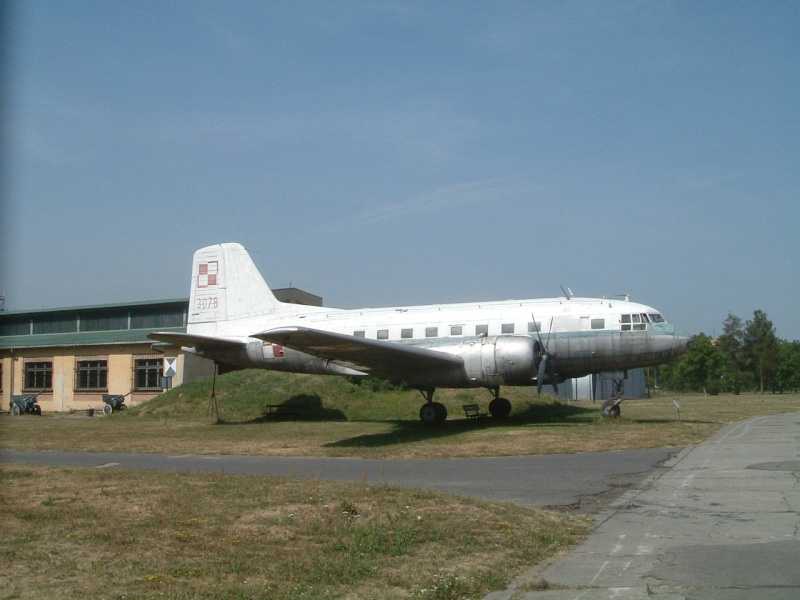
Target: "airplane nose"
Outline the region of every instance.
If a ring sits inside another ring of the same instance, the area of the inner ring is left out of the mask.
[[[673,338],[676,343],[677,348],[676,349],[678,354],[683,354],[688,349],[691,344],[692,337],[687,333],[677,327],[674,327]]]

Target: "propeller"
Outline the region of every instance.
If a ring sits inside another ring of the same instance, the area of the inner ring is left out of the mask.
[[[538,341],[538,343],[534,346],[539,358],[538,362],[537,381],[537,393],[541,393],[542,386],[544,385],[545,376],[547,376],[557,395],[558,389],[555,377],[555,364],[556,353],[549,351],[548,347],[553,321],[552,316],[548,333],[547,345],[542,340],[539,328],[536,324],[536,320],[533,314],[532,315]]]

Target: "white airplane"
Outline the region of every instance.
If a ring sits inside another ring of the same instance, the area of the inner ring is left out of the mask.
[[[609,370],[623,370],[661,364],[673,360],[687,349],[690,337],[665,321],[657,309],[627,300],[571,297],[347,310],[282,303],[276,299],[242,245],[228,242],[199,249],[194,253],[187,333],[154,332],[149,337],[225,365],[302,373],[353,376],[371,375],[402,382],[421,391],[426,401],[420,410],[421,421],[430,424],[442,423],[448,415],[445,406],[433,400],[435,388],[487,388],[495,395],[488,408],[493,417],[507,417],[512,404],[500,395],[500,386],[555,386],[566,379]]]

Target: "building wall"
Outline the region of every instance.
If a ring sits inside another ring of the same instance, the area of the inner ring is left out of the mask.
[[[164,357],[177,358],[177,372],[172,381],[172,387],[184,383],[184,355],[176,349],[168,350],[163,354],[154,353],[149,343],[100,346],[91,346],[64,348],[32,348],[14,349],[13,356],[4,351],[0,360],[2,367],[2,409],[10,409],[11,395],[36,393],[31,390],[25,390],[25,362],[52,361],[52,391],[43,392],[37,400],[43,411],[57,411],[82,410],[89,407],[103,408],[103,393],[126,395],[125,403],[129,406],[135,406],[160,394],[162,390],[133,391],[135,359],[145,357],[163,359]],[[107,359],[107,389],[103,391],[75,391],[77,362],[88,358]],[[195,376],[201,376],[202,372],[196,372]]]

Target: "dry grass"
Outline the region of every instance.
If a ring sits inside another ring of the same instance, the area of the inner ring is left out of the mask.
[[[3,512],[3,545],[0,554],[0,597],[7,598],[433,598],[477,598],[494,589],[502,589],[523,567],[565,551],[586,531],[587,521],[550,512],[481,502],[433,493],[384,487],[258,477],[141,472],[109,469],[62,469],[4,465],[0,469],[0,508]],[[343,414],[348,420],[267,421],[245,416],[259,404],[243,405],[237,423],[213,424],[198,413],[198,400],[176,412],[168,400],[148,413],[89,418],[84,416],[0,417],[0,449],[18,449],[315,456],[420,457],[495,456],[677,446],[701,442],[723,425],[754,416],[800,410],[800,395],[680,397],[680,420],[672,396],[625,402],[621,419],[610,421],[598,417],[598,405],[540,400],[525,389],[508,394],[516,409],[507,420],[460,418],[460,404],[475,402],[477,392],[445,392],[438,399],[446,402],[452,418],[442,427],[425,427],[413,417],[399,419],[394,416],[353,418],[346,399],[338,406],[321,397],[324,414]],[[392,416],[405,411],[409,395],[393,393]]]
[[[0,597],[9,598],[415,598],[476,598],[503,586],[523,567],[568,548],[587,530],[587,520],[540,510],[486,503],[416,490],[260,477],[181,474],[89,469],[62,469],[7,465],[2,467],[3,546],[0,555]]]
[[[406,420],[331,421],[270,421],[251,419],[237,423],[215,424],[201,416],[197,419],[129,417],[125,414],[90,418],[80,415],[0,417],[0,449],[22,449],[302,456],[354,456],[374,458],[414,458],[519,455],[680,446],[702,442],[722,425],[759,415],[800,411],[800,394],[773,395],[712,396],[680,396],[680,421],[672,396],[642,400],[629,400],[622,404],[622,417],[611,421],[599,417],[599,404],[522,398],[512,399],[516,410],[509,419],[500,421],[489,418],[469,421],[459,415],[461,397],[448,398],[451,417],[441,428],[424,426],[414,418]]]

